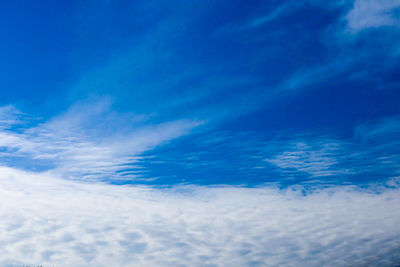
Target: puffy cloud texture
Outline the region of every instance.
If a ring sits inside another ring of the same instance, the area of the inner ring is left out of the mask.
[[[374,186],[364,189],[343,186],[320,190],[306,191],[301,188],[278,189],[273,187],[251,188],[226,187],[216,188],[194,186],[163,189],[133,186],[117,186],[97,183],[93,184],[64,180],[44,174],[34,174],[2,166],[0,170],[0,241],[1,247],[0,266],[36,265],[53,266],[323,266],[392,266],[400,263],[400,213],[396,212],[400,204],[400,194],[397,179],[385,186]]]

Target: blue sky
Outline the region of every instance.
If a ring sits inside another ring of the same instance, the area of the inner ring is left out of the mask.
[[[386,135],[384,130],[376,140],[363,140],[378,127],[398,129],[400,109],[398,88],[399,26],[397,1],[388,1],[382,4],[372,1],[361,2],[341,1],[330,3],[315,1],[256,1],[249,3],[242,1],[203,1],[189,4],[183,1],[143,3],[131,1],[93,1],[58,3],[49,1],[39,5],[31,3],[7,3],[2,9],[3,30],[1,80],[1,104],[19,111],[19,123],[3,127],[5,133],[33,140],[30,134],[38,139],[32,143],[46,142],[53,155],[58,142],[66,142],[66,136],[75,136],[75,142],[91,142],[92,149],[101,149],[101,140],[116,151],[104,158],[127,166],[126,171],[120,166],[104,166],[108,175],[89,167],[74,174],[62,173],[66,178],[80,179],[92,172],[101,179],[125,183],[177,184],[181,183],[257,185],[270,182],[293,184],[312,180],[356,183],[390,178],[398,173],[397,140],[395,133]],[[50,170],[65,163],[62,159],[35,161],[50,151],[21,151],[17,144],[4,144],[4,160],[24,169]],[[129,135],[171,125],[171,133],[163,137],[161,132],[145,140],[152,145],[120,149],[113,145],[121,138],[133,139]],[[306,172],[301,166],[274,164],[274,160],[296,152],[296,157],[310,168],[322,170],[321,174]],[[52,133],[52,143],[38,133],[52,124],[64,133]],[[324,142],[338,147],[324,152]],[[359,155],[348,160],[341,155],[351,153]],[[385,159],[386,164],[377,162],[376,157]]]
[[[300,215],[289,211],[304,205],[307,215],[305,226],[312,234],[318,207],[308,205],[314,197],[341,217],[342,197],[355,200],[344,217],[358,210],[366,225],[380,224],[384,217],[370,223],[364,206],[356,206],[371,196],[371,210],[391,214],[381,207],[395,205],[370,192],[391,195],[393,201],[399,199],[398,180],[400,176],[400,2],[398,0],[356,0],[316,1],[30,1],[2,3],[0,8],[0,167],[5,177],[26,177],[11,184],[1,179],[4,188],[15,188],[27,195],[43,194],[43,199],[57,198],[52,192],[59,189],[63,196],[73,195],[71,188],[80,188],[75,195],[77,202],[88,199],[94,203],[108,194],[136,210],[126,189],[140,199],[153,215],[164,209],[162,198],[174,204],[171,213],[188,214],[194,206],[206,210],[203,201],[214,203],[216,211],[239,205],[237,202],[219,202],[225,195],[246,199],[254,190],[263,190],[259,200],[255,197],[243,211],[245,213],[264,201],[287,203],[280,208],[292,214],[294,224]],[[77,242],[71,254],[46,253],[45,245],[42,252],[32,252],[38,263],[62,263],[57,254],[72,259],[70,265],[99,264],[98,244],[88,252]],[[262,244],[251,239],[243,242],[255,245],[234,254],[244,260],[230,263],[230,266],[265,264],[265,257],[258,258]],[[371,230],[371,236],[365,238],[394,241],[387,245],[389,250],[398,248],[398,231],[385,239],[373,230],[359,227],[357,231]],[[322,261],[306,261],[313,250],[293,256],[299,264],[318,266]],[[211,266],[225,263],[205,252],[196,259]],[[24,187],[37,179],[47,188],[41,194]],[[306,196],[315,189],[320,193],[293,201],[292,193],[303,187]],[[150,253],[151,243],[129,244],[129,249]],[[261,225],[271,210],[261,210],[260,216],[253,219]],[[155,237],[138,222],[136,222],[146,240]],[[175,225],[170,214],[162,213],[166,227]],[[191,223],[199,226],[210,218],[203,214]],[[20,261],[0,258],[2,264],[28,264]],[[225,215],[240,222],[240,214],[228,211]],[[181,197],[191,205],[180,207],[178,204]],[[218,249],[221,244],[210,244],[203,249]],[[37,200],[37,210],[43,210],[42,198]],[[72,231],[82,231],[91,236],[90,229],[77,228]],[[275,259],[270,262],[285,265],[285,260]],[[157,264],[169,266],[173,258]],[[120,265],[124,266],[129,259],[122,256]],[[399,218],[384,219],[395,225]],[[106,221],[101,227],[114,225],[114,221]],[[399,257],[383,256],[399,263]],[[277,198],[265,199],[263,194],[271,194]],[[365,246],[363,239],[353,246]],[[185,248],[177,248],[183,257]],[[345,222],[335,222],[346,229]],[[97,213],[84,220],[92,221]],[[19,214],[15,219],[30,217]],[[57,207],[66,212],[68,206]],[[45,218],[52,218],[51,214],[42,214]],[[289,249],[293,244],[281,243]],[[142,264],[149,264],[145,255]],[[275,218],[279,224],[284,216]],[[217,227],[228,227],[224,222]]]

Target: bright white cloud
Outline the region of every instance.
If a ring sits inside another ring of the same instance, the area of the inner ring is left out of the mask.
[[[397,179],[390,184],[396,188],[372,188],[365,190],[348,187],[336,187],[304,195],[294,188],[282,191],[272,187],[254,188],[239,188],[175,187],[171,189],[159,190],[143,187],[116,186],[103,184],[89,184],[63,180],[44,174],[34,174],[4,167],[0,169],[0,243],[2,247],[0,266],[31,265],[58,266],[187,266],[292,266],[390,266],[400,263],[400,227],[400,213],[396,212],[400,204],[400,192]]]
[[[106,177],[111,180],[118,171],[126,170],[126,165],[135,163],[140,153],[153,148],[162,143],[188,133],[192,129],[200,124],[200,122],[185,120],[180,120],[156,124],[148,123],[143,116],[136,116],[132,114],[123,114],[111,111],[110,102],[103,100],[90,103],[79,103],[71,107],[67,112],[35,126],[29,127],[23,127],[18,131],[9,128],[24,122],[18,120],[23,119],[15,109],[9,107],[0,109],[0,122],[5,121],[6,127],[0,128],[0,145],[2,157],[22,158],[28,161],[35,160],[47,165],[51,172],[64,177],[90,179]]]
[[[355,0],[353,8],[346,17],[348,23],[348,27],[351,32],[356,33],[364,29],[372,28],[376,28],[384,26],[394,26],[399,27],[400,25],[399,14],[395,14],[398,13],[400,8],[400,0]]]

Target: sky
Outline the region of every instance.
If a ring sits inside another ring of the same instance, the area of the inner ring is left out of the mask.
[[[0,257],[1,266],[41,265],[46,266],[368,266],[400,266],[400,213],[396,211],[400,198],[400,0],[383,0],[187,1],[111,1],[107,0],[61,1],[9,2],[0,3],[0,219],[0,243],[4,252]]]

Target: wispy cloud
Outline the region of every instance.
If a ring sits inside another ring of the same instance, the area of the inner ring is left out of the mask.
[[[289,11],[294,9],[304,3],[301,1],[295,2],[297,3],[291,2],[290,1],[286,3],[279,6],[264,16],[258,17],[253,19],[245,28],[256,28],[261,26],[269,22],[282,17],[283,16],[291,12]]]
[[[268,146],[270,150],[279,151],[276,155],[268,157],[264,160],[280,168],[284,171],[293,171],[304,172],[316,177],[333,176],[338,182],[343,176],[350,175],[359,175],[363,174],[375,178],[386,176],[385,178],[396,176],[400,173],[399,165],[400,161],[400,157],[397,152],[400,148],[400,143],[398,139],[400,132],[400,119],[397,117],[390,117],[374,123],[364,124],[356,126],[354,130],[354,138],[345,140],[329,137],[309,135],[298,136],[282,142],[273,143]]]
[[[400,27],[399,13],[400,9],[400,0],[356,0],[353,7],[346,17],[349,31],[353,33],[359,32],[365,29],[373,28],[377,28],[385,26],[391,26]]]
[[[0,241],[3,245],[0,260],[1,266],[28,265],[85,266],[143,266],[185,266],[189,261],[191,266],[250,266],[320,266],[324,265],[333,266],[392,266],[399,263],[400,213],[393,212],[400,204],[400,192],[396,180],[386,187],[372,187],[362,190],[350,187],[334,187],[320,191],[308,192],[304,195],[301,188],[292,188],[282,191],[272,187],[250,188],[227,187],[221,188],[193,187],[181,187],[160,191],[144,187],[127,187],[66,181],[47,175],[38,175],[9,168],[0,167],[0,192],[1,204]]]
[[[380,181],[400,175],[400,156],[398,152],[400,148],[398,137],[400,133],[400,119],[396,117],[389,117],[384,119],[358,125],[353,128],[354,134],[346,137],[321,133],[320,129],[276,131],[268,137],[255,132],[238,132],[234,133],[229,131],[198,134],[148,152],[145,158],[139,160],[137,164],[151,171],[145,175],[150,178],[155,175],[159,180],[177,183],[193,181],[201,184],[230,183],[251,185],[275,182],[285,186],[296,183],[321,183],[326,184],[357,183],[367,183],[371,181]]]
[[[321,57],[321,60],[315,65],[297,69],[276,88],[276,91],[297,93],[302,92],[306,89],[325,82],[329,82],[331,79],[342,80],[350,79],[357,80],[372,80],[376,85],[376,87],[389,88],[393,88],[392,81],[385,81],[381,73],[383,69],[389,73],[390,71],[398,68],[397,64],[399,54],[397,38],[399,34],[400,21],[398,13],[400,12],[400,1],[396,0],[386,0],[382,1],[370,0],[357,0],[353,1],[334,1],[334,4],[324,1],[305,1],[303,4],[307,3],[321,8],[325,8],[331,10],[342,10],[336,14],[341,14],[336,20],[332,20],[330,24],[326,26],[324,33],[319,36],[326,47],[333,52],[326,58]],[[363,36],[356,34],[367,29],[376,29],[381,34],[379,38],[373,38],[367,35]],[[389,36],[385,36],[384,26],[392,26],[396,28]],[[290,2],[280,7],[290,6]],[[292,3],[292,8],[300,8]],[[352,4],[352,8],[346,8]],[[374,64],[370,63],[374,60]]]
[[[255,29],[267,25],[271,22],[275,22],[286,17],[291,15],[300,9],[311,6],[316,6],[316,7],[328,10],[334,10],[344,5],[348,1],[344,0],[336,1],[297,0],[295,1],[286,1],[277,6],[273,6],[272,9],[268,4],[268,9],[264,10],[265,8],[261,4],[257,13],[264,13],[264,15],[257,15],[253,16],[245,22],[240,25],[233,26],[229,24],[231,31],[235,28],[236,31],[250,30]],[[226,26],[223,30],[228,30]]]
[[[326,140],[318,140],[320,141],[309,143],[298,141],[288,145],[287,150],[271,158],[267,158],[266,161],[282,169],[293,169],[301,172],[305,172],[313,176],[319,177],[335,175],[346,173],[346,171],[335,167],[338,162],[337,152],[341,149],[341,144]]]
[[[13,106],[11,105],[7,105],[9,106],[4,106],[0,107],[0,128],[8,128],[14,125],[22,123],[22,119],[25,115]]]
[[[154,124],[148,123],[145,116],[138,116],[131,114],[125,114],[112,111],[109,101],[103,100],[90,103],[86,102],[79,103],[73,106],[66,112],[49,120],[31,127],[25,127],[17,131],[5,128],[0,129],[0,145],[4,165],[4,159],[11,158],[14,163],[21,159],[25,159],[24,165],[19,168],[34,167],[37,162],[42,163],[47,170],[67,178],[90,179],[115,179],[132,178],[132,175],[124,171],[134,163],[141,153],[162,143],[186,134],[201,123],[189,120],[179,120]],[[9,126],[21,124],[19,113],[13,108],[3,109],[9,112],[3,112],[0,119],[7,122]]]
[[[380,142],[384,144],[384,140],[388,141],[392,141],[399,142],[398,137],[400,133],[400,116],[390,117],[384,118],[374,123],[367,123],[356,126],[355,131],[355,137],[363,142]]]

